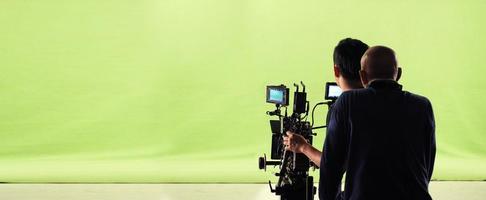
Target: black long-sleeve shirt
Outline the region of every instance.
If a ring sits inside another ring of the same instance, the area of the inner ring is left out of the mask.
[[[397,82],[388,80],[377,80],[370,83],[368,88],[349,91],[342,94],[335,103],[329,117],[329,122],[320,165],[319,196],[321,200],[334,200],[338,199],[353,200],[399,199],[410,200],[432,199],[428,192],[428,187],[432,174],[436,152],[435,135],[435,123],[431,104],[427,98],[404,91]],[[341,191],[341,181],[345,172],[345,190]]]

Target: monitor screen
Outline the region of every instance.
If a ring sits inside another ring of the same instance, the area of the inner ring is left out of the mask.
[[[272,103],[277,104],[283,106],[287,106],[288,104],[288,95],[289,89],[282,85],[280,86],[267,86],[266,95],[266,100],[268,103]]]
[[[270,101],[279,102],[283,102],[284,98],[283,100],[284,95],[284,91],[275,89],[270,89],[269,94],[269,99]]]
[[[342,92],[341,88],[340,87],[336,85],[333,85],[329,87],[329,91],[328,96],[331,97],[335,97],[335,98],[339,97]]]
[[[334,82],[327,82],[326,84],[325,95],[325,99],[328,100],[335,100],[341,95],[342,91],[340,87]]]

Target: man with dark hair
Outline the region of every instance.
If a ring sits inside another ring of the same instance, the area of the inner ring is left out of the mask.
[[[361,68],[360,63],[361,58],[369,46],[361,41],[356,39],[347,38],[340,41],[334,50],[333,56],[334,66],[334,72],[337,84],[344,90],[363,88],[360,78],[359,73]]]
[[[343,91],[347,91],[353,89],[363,88],[359,74],[360,68],[360,60],[362,56],[368,48],[368,45],[359,40],[350,38],[347,38],[340,41],[334,49],[333,57],[334,67],[333,67],[335,79],[337,83]],[[298,153],[303,153],[319,167],[322,154],[320,151],[311,145],[300,135],[287,132],[288,137],[283,138],[286,149]]]
[[[407,92],[402,90],[402,86],[396,82],[401,77],[401,70],[398,66],[394,51],[388,47],[376,46],[368,49],[361,59],[361,66],[360,77],[365,89],[353,90],[344,92],[335,103],[330,116],[320,167],[319,196],[321,200],[334,200],[338,199],[355,200],[374,200],[378,199],[409,200],[429,200],[428,185],[432,175],[436,151],[435,136],[435,123],[431,104],[427,98]],[[341,192],[341,183],[344,172],[346,173],[345,184],[345,190]]]

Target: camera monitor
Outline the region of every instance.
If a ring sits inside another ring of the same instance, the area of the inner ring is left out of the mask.
[[[282,106],[286,106],[288,105],[289,93],[289,89],[287,88],[283,85],[279,86],[267,86],[266,91],[266,102],[271,103],[278,104]]]
[[[340,87],[334,82],[328,82],[326,83],[325,98],[327,100],[335,100],[341,95],[342,91]]]

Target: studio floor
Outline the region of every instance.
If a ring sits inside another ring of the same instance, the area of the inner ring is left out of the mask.
[[[229,199],[236,200],[273,200],[278,198],[269,192],[268,186],[264,184],[0,184],[0,199],[5,200],[78,200],[135,200],[190,200],[188,199],[207,200]],[[434,199],[443,200],[486,200],[486,182],[443,181],[436,181],[431,183],[430,187],[430,191]]]

